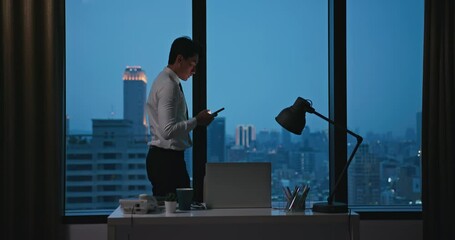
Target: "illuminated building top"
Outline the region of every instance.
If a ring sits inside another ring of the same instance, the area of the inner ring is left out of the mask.
[[[127,66],[125,70],[123,75],[123,79],[124,81],[129,80],[139,80],[145,82],[143,83],[147,83],[147,78],[145,74],[145,71],[142,70],[141,66]]]

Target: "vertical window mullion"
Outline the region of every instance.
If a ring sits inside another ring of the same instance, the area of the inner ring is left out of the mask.
[[[201,44],[204,50],[200,54],[199,61],[196,74],[193,77],[193,113],[194,115],[207,108],[207,95],[206,86],[207,72],[206,35],[206,0],[193,0],[192,3],[193,8],[192,11],[192,19],[193,39]],[[203,194],[203,179],[205,175],[205,165],[207,161],[207,129],[204,127],[197,127],[193,132],[193,186],[195,193],[195,200],[202,202]]]
[[[329,167],[330,189],[332,191],[336,181],[339,177],[346,163],[347,151],[347,133],[341,129],[347,127],[346,86],[346,0],[329,0],[328,9],[329,12],[328,17],[328,34],[329,52],[328,56],[329,62],[329,118],[342,128],[336,128],[333,126],[329,126]],[[347,175],[345,175],[339,185],[334,196],[335,201],[347,203]]]

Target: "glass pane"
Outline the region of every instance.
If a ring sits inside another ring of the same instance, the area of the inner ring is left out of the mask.
[[[371,0],[347,0],[347,6],[348,110],[348,126],[365,138],[349,169],[348,197],[350,205],[421,205],[421,171],[420,148],[422,87],[424,0],[375,1]],[[355,144],[354,139],[349,139],[351,150]]]
[[[144,104],[154,78],[167,64],[171,44],[174,39],[184,35],[191,36],[192,29],[191,0],[168,1],[164,0],[116,0],[106,1],[86,0],[84,1],[66,1],[66,71],[67,75],[66,88],[67,139],[66,160],[66,213],[71,214],[97,212],[117,208],[119,198],[137,197],[140,193],[151,193],[151,186],[145,170],[145,160],[148,148],[146,143],[150,138],[144,113]],[[192,106],[192,82],[183,83],[188,106]],[[191,164],[191,159],[187,159],[187,164]]]
[[[282,187],[287,185],[292,189],[297,185],[309,184],[311,188],[309,200],[314,201],[325,200],[328,192],[328,158],[327,123],[313,115],[307,115],[307,126],[302,136],[292,135],[280,127],[275,121],[276,115],[284,108],[292,105],[298,96],[312,100],[317,111],[324,115],[328,115],[328,82],[327,1],[294,0],[268,1],[254,0],[250,1],[234,0],[216,1],[207,1],[207,104],[209,109],[214,110],[225,107],[208,129],[208,162],[239,162],[268,161],[272,163],[272,198],[274,206],[282,207],[284,198]]]

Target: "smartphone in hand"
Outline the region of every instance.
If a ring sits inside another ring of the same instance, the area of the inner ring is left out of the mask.
[[[216,117],[217,116],[219,112],[223,111],[225,108],[224,107],[210,114],[213,116]]]

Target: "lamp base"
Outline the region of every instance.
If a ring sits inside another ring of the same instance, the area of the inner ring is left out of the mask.
[[[313,212],[330,213],[344,213],[348,212],[348,208],[347,204],[338,202],[334,202],[330,204],[325,202],[326,203],[317,203],[313,204],[313,209],[312,207]]]

